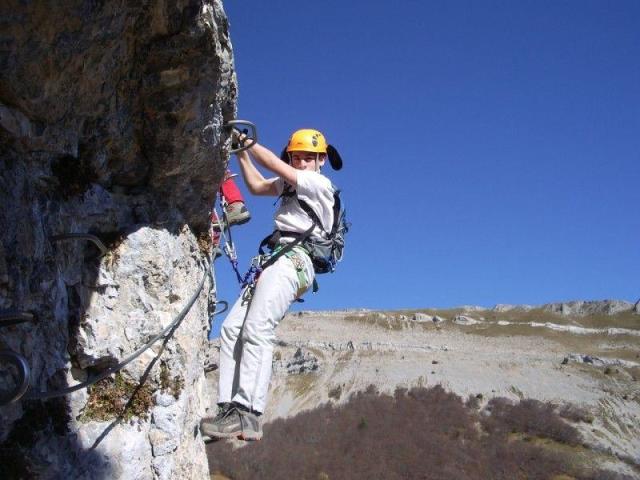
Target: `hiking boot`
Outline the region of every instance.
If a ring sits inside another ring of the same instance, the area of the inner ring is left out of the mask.
[[[200,424],[200,429],[203,436],[207,436],[213,438],[227,438],[236,437],[242,434],[241,418],[238,410],[232,403],[226,403],[221,406],[215,418],[207,417],[203,418]]]
[[[251,217],[250,213],[243,202],[237,201],[226,206],[225,212],[229,225],[240,225],[248,222]]]
[[[237,201],[226,206],[226,214],[229,225],[240,225],[248,222],[251,217],[250,213],[246,207],[245,203],[241,201]]]
[[[238,409],[240,415],[241,425],[241,431],[240,438],[246,441],[256,441],[261,439],[263,435],[261,423],[259,416],[249,411]]]
[[[226,416],[230,409],[234,407],[232,403],[228,402],[223,402],[218,404],[218,408],[217,413],[215,417],[204,417],[201,421],[201,426],[215,422],[219,421]]]

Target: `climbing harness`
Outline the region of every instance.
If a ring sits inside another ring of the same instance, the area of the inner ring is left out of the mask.
[[[298,203],[312,221],[312,225],[308,231],[302,234],[294,232],[275,231],[264,239],[259,247],[262,254],[262,247],[266,245],[274,245],[278,243],[281,236],[297,238],[301,246],[311,258],[315,273],[321,274],[335,271],[337,263],[341,261],[343,256],[345,243],[345,236],[351,225],[346,220],[346,214],[341,202],[339,190],[334,187],[334,203],[333,207],[334,221],[330,230],[326,231],[322,225],[321,220],[308,203],[297,197]],[[316,226],[322,230],[323,238],[311,237],[311,232]],[[280,198],[295,196],[295,191],[288,189],[281,194]],[[317,290],[317,283],[314,278],[314,294]]]
[[[252,258],[249,269],[244,276],[240,284],[240,287],[243,292],[242,295],[243,302],[249,302],[254,293],[256,284],[263,269],[262,264],[265,258],[261,255],[258,255]]]
[[[208,265],[205,265],[203,276],[194,292],[187,303],[168,326],[133,353],[117,364],[95,375],[91,376],[88,380],[60,390],[39,392],[32,391],[27,393],[29,389],[30,368],[26,360],[22,355],[8,350],[0,351],[0,362],[12,365],[17,371],[16,387],[10,392],[0,392],[0,406],[15,402],[22,398],[29,400],[43,400],[63,396],[81,389],[86,388],[117,372],[139,356],[161,338],[170,338],[195,303],[205,285],[207,277],[211,277],[211,285],[215,284],[214,270],[210,267],[213,263],[213,259],[208,259]],[[28,321],[34,321],[34,315],[28,312],[5,312],[0,314],[0,327],[5,327]],[[52,240],[77,238],[95,240],[88,238],[96,236],[85,234],[66,234],[52,237]],[[224,313],[228,308],[228,303],[224,301],[218,301],[214,307],[212,316]],[[222,310],[217,308],[218,304],[222,305]]]
[[[274,264],[280,257],[285,256],[291,259],[292,255],[296,255],[294,248],[302,249],[307,255],[309,251],[304,247],[304,243],[310,236],[315,227],[315,221],[313,221],[312,226],[303,233],[295,232],[287,232],[276,230],[262,240],[259,247],[259,254],[265,259],[261,266],[261,271]],[[301,302],[305,301],[300,298],[306,290],[308,286],[308,280],[302,264],[298,264],[302,267],[299,271],[297,263],[292,260],[296,269],[300,283],[300,287],[296,296],[297,301]],[[313,284],[313,293],[317,292],[318,288],[317,282],[314,277]],[[271,254],[265,254],[264,249],[265,246],[272,248]],[[286,243],[279,242],[283,237],[293,239]],[[302,281],[301,274],[304,274],[304,282]],[[301,289],[303,284],[305,285],[304,290]]]
[[[257,281],[262,271],[272,265],[282,256],[287,256],[309,236],[316,225],[314,223],[305,233],[286,233],[294,239],[288,243],[275,246],[269,255],[262,248],[268,245],[272,235],[267,236],[261,243],[258,254],[252,259],[248,270],[244,275],[240,273],[237,254],[232,238],[230,225],[226,213],[226,201],[221,187],[218,193],[218,200],[222,214],[217,213],[215,201],[210,214],[211,220],[210,232],[213,249],[219,249],[222,242],[222,250],[229,260],[243,294],[243,300],[248,301],[254,292]],[[219,225],[219,228],[215,229],[213,225]]]

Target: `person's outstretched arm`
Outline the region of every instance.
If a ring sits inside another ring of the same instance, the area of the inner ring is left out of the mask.
[[[277,196],[278,194],[275,183],[276,178],[269,179],[265,179],[261,173],[257,169],[251,160],[246,150],[237,153],[238,160],[243,178],[248,189],[253,195]]]
[[[254,159],[261,165],[268,170],[281,177],[289,184],[295,188],[297,185],[297,170],[288,164],[284,162],[270,150],[257,143],[248,149]]]

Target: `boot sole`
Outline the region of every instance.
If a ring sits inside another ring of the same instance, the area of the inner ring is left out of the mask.
[[[230,220],[229,221],[230,226],[237,225],[242,225],[250,221],[251,217],[252,216],[248,215],[245,217],[241,217],[236,219]]]
[[[229,223],[229,227],[231,226],[242,225],[247,223],[251,220],[251,216],[249,214],[249,216],[235,220],[230,220]],[[221,232],[221,229],[219,224],[212,226],[213,230],[217,232]],[[226,230],[226,226],[225,224],[225,228]]]
[[[260,434],[254,432],[251,434],[247,434],[243,433],[238,436],[239,439],[246,441],[260,441],[262,437],[262,436],[261,432]]]
[[[205,429],[201,428],[201,433],[203,437],[208,437],[212,439],[221,438],[235,438],[242,434],[242,431],[222,432],[212,432]]]
[[[211,435],[201,432],[202,439],[205,444],[211,443],[217,440],[225,438],[237,438],[244,441],[260,441],[263,435],[245,435],[241,433],[239,434],[235,434],[229,435],[225,434],[215,435]]]

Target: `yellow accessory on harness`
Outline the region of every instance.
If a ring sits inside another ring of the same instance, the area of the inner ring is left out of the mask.
[[[300,298],[306,292],[310,285],[310,283],[306,273],[305,266],[304,262],[300,256],[302,253],[298,252],[295,247],[294,249],[284,254],[293,264],[296,270],[299,282],[298,289],[296,294],[296,298]]]

